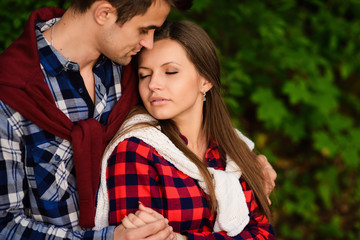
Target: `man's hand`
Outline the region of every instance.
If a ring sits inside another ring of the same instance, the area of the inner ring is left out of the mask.
[[[174,237],[172,229],[172,227],[168,226],[168,222],[166,219],[162,219],[139,227],[133,228],[126,228],[122,225],[117,226],[114,231],[114,234],[113,239],[116,240],[136,240],[140,239],[149,240],[172,240]]]
[[[264,190],[270,205],[271,203],[271,201],[269,197],[275,186],[275,181],[277,177],[277,175],[275,171],[264,155],[258,155],[257,158],[262,167],[262,169],[265,179],[264,186]]]
[[[133,240],[137,239],[156,240],[172,240],[175,236],[172,227],[168,225],[168,220],[163,217],[162,215],[151,209],[144,206],[140,203],[139,206],[139,210],[134,214],[130,214],[123,219],[122,224],[115,228],[113,240]]]

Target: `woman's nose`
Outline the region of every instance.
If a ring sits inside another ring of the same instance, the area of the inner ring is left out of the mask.
[[[149,82],[149,89],[153,91],[156,90],[161,89],[163,84],[162,85],[162,80],[160,76],[158,76],[158,74],[153,73]]]

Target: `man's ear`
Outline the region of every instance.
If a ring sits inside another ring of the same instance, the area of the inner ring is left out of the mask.
[[[111,20],[115,22],[117,19],[117,12],[116,10],[109,2],[105,1],[95,1],[91,8],[92,9],[94,14],[94,18],[95,22],[101,25],[103,25],[110,20]]]

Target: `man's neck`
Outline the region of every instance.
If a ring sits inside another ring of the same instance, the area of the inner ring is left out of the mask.
[[[94,25],[91,21],[89,17],[86,13],[76,13],[70,9],[65,12],[65,13],[61,19],[54,25],[49,29],[43,33],[44,37],[50,42],[52,42],[54,48],[58,50],[64,57],[71,61],[79,64],[80,69],[87,68],[91,69],[95,65],[101,53],[97,51],[94,44],[95,35],[94,32],[96,29]]]

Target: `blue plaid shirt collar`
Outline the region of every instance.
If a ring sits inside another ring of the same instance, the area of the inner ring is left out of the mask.
[[[40,58],[40,62],[44,68],[50,75],[54,77],[58,75],[63,71],[71,70],[72,71],[80,71],[80,66],[75,62],[73,62],[66,58],[48,42],[42,34],[42,33],[50,28],[56,24],[61,18],[55,18],[48,21],[40,21],[36,23],[36,27],[35,29]],[[95,66],[95,69],[105,64],[106,60],[107,60],[105,56],[101,55],[98,61]]]

